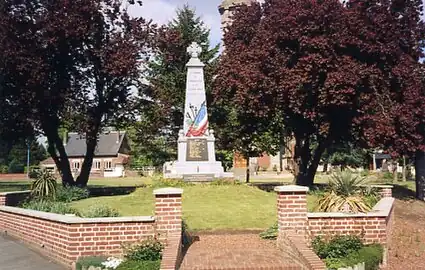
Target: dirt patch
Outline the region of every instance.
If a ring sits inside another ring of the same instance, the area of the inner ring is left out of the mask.
[[[389,269],[425,269],[425,260],[423,260],[425,253],[425,203],[417,200],[409,200],[405,201],[401,200],[396,200],[395,205],[395,222],[392,234],[392,239],[389,248]]]

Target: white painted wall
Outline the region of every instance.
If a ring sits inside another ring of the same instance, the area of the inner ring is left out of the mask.
[[[120,164],[116,164],[112,171],[106,171],[104,172],[104,176],[105,178],[112,177],[123,177],[124,175],[124,166]]]

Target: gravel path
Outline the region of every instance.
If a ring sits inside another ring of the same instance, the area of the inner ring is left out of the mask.
[[[412,200],[408,201],[396,200],[395,205],[395,222],[393,230],[391,242],[389,246],[389,269],[393,270],[400,269],[406,270],[415,269],[425,269],[425,203],[420,201]]]

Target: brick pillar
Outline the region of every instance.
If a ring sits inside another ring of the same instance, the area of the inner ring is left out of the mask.
[[[7,199],[6,196],[8,195],[1,193],[0,194],[0,206],[6,206]]]
[[[382,198],[388,197],[392,197],[392,190],[393,186],[385,186],[385,187],[383,186],[380,190],[379,192]]]
[[[180,233],[182,228],[182,196],[183,190],[176,188],[164,188],[160,189],[154,190],[155,200],[155,215],[157,232],[159,233],[159,238],[163,240],[166,239],[168,234],[173,233]]]
[[[391,185],[371,185],[370,187],[377,189],[378,189],[378,192],[382,199],[383,198],[388,197],[392,197],[392,192],[393,186]]]
[[[307,226],[308,222],[307,215],[307,200],[306,196],[308,191],[308,187],[291,185],[287,186],[279,186],[274,189],[277,193],[277,206],[278,218],[279,238],[283,236],[288,233],[292,234],[296,234],[306,236],[307,234]]]

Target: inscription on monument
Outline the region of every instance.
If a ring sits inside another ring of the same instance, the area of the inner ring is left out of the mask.
[[[188,139],[187,142],[187,153],[186,160],[189,161],[208,161],[208,153],[207,140],[205,139]]]

